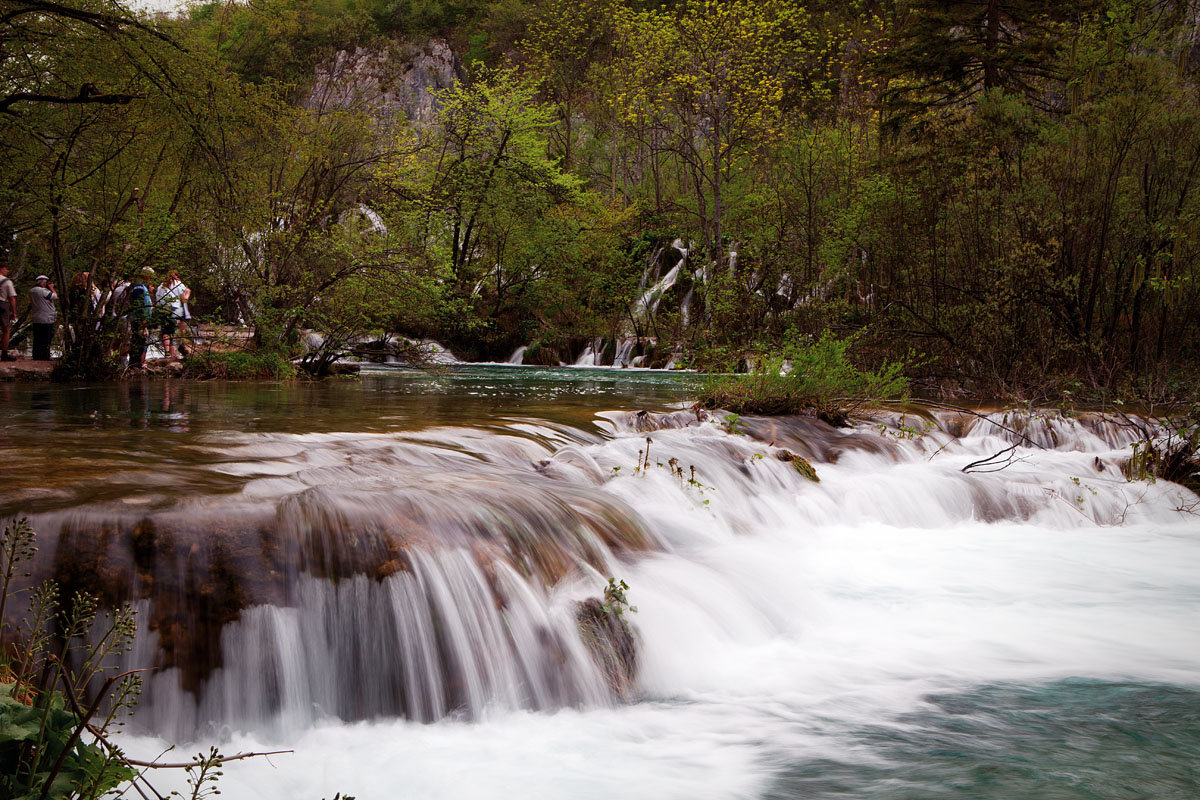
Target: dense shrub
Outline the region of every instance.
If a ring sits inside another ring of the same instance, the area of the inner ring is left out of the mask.
[[[765,357],[747,374],[727,374],[713,377],[701,389],[699,403],[708,408],[721,408],[740,414],[812,414],[836,425],[844,425],[849,413],[868,401],[900,398],[908,394],[908,381],[903,372],[905,365],[900,362],[886,362],[876,370],[863,369],[854,364],[848,355],[853,339],[839,340],[827,331],[817,341],[808,343],[793,343],[784,347],[781,354]]]
[[[295,377],[296,370],[293,364],[283,356],[275,353],[247,352],[230,352],[228,353],[205,353],[189,356],[184,363],[183,377],[195,379],[290,379]]]

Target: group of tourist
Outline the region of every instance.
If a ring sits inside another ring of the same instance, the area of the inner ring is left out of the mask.
[[[176,336],[180,322],[191,318],[189,306],[191,291],[180,279],[177,270],[170,270],[165,280],[156,285],[154,269],[146,268],[131,279],[116,280],[108,292],[102,292],[91,279],[90,272],[80,272],[75,275],[68,290],[71,303],[79,307],[89,303],[93,315],[98,319],[108,316],[117,317],[121,356],[127,356],[129,368],[142,368],[150,336],[157,330],[161,338],[162,348],[167,358],[177,358]],[[59,298],[56,288],[48,276],[38,274],[29,293],[29,320],[32,337],[32,360],[51,360],[51,347],[58,315],[57,305]],[[9,264],[0,261],[0,360],[15,361],[17,357],[9,352],[11,330],[18,317],[17,291],[9,274]]]

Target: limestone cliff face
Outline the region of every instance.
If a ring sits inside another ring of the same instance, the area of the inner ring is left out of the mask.
[[[353,51],[341,51],[317,69],[314,83],[304,105],[314,109],[340,109],[353,108],[365,111],[384,124],[407,120],[419,126],[428,125],[437,113],[438,105],[434,95],[436,91],[453,86],[461,76],[461,64],[447,41],[439,38],[415,42],[393,42],[382,48],[357,48]]]

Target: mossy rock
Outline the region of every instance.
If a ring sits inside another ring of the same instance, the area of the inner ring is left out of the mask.
[[[809,461],[803,457],[791,452],[787,450],[778,450],[776,456],[779,460],[791,463],[792,467],[798,474],[807,479],[814,482],[820,482],[820,479],[815,469]]]

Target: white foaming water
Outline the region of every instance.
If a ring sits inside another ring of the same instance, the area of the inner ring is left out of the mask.
[[[587,367],[600,365],[603,355],[603,348],[604,342],[603,338],[596,338],[593,342],[589,343],[575,362],[573,366],[585,366]]]
[[[518,597],[510,609],[470,606],[487,593],[448,588],[474,626],[458,642],[462,659],[481,659],[474,699],[463,711],[429,706],[419,717],[443,720],[425,725],[398,719],[342,724],[311,705],[322,690],[337,695],[337,669],[367,644],[337,640],[341,616],[329,604],[372,605],[365,582],[313,593],[291,609],[256,608],[226,633],[244,661],[263,663],[262,643],[276,649],[272,669],[294,669],[286,715],[266,718],[228,682],[205,701],[224,704],[224,752],[294,747],[296,754],[228,764],[222,788],[226,797],[330,797],[338,791],[364,798],[745,798],[762,796],[786,765],[827,759],[869,764],[883,760],[853,734],[867,725],[905,726],[902,715],[926,707],[929,695],[1003,683],[1035,686],[1075,678],[1200,687],[1200,524],[1179,509],[1197,498],[1174,484],[1127,483],[1118,469],[1131,437],[1119,428],[1055,419],[1033,420],[1022,432],[1045,449],[1022,445],[1002,471],[964,473],[961,468],[1002,451],[1018,437],[982,422],[958,439],[940,425],[915,439],[894,427],[835,441],[836,463],[814,459],[821,483],[803,479],[773,448],[710,424],[635,434],[624,415],[608,415],[606,442],[546,431],[521,445],[479,432],[455,440],[492,469],[512,470],[539,450],[547,455],[539,471],[549,485],[596,487],[634,509],[659,552],[608,563],[629,584],[640,655],[637,701],[620,706],[601,696],[570,630],[572,601],[597,594],[604,577],[587,568],[546,592],[511,574],[505,579]],[[536,627],[512,630],[520,620],[537,620],[565,641],[564,667],[557,674],[578,683],[567,708],[557,708],[547,672],[536,664],[517,667]],[[437,445],[456,438],[445,430],[391,447],[357,447],[356,458],[387,452],[375,468],[413,467],[424,447],[433,461],[452,457]],[[430,560],[409,575],[389,578],[372,591],[395,599],[399,585],[447,570]],[[436,686],[440,673],[432,666],[406,676],[413,694]],[[320,450],[340,442],[307,438],[303,460],[321,465]],[[144,756],[161,750],[162,741],[130,736],[129,749]],[[421,605],[411,597],[393,602],[390,625]],[[450,555],[463,586],[477,580],[466,560]],[[380,687],[354,687],[370,700],[388,689]],[[650,437],[650,468],[635,468],[644,452]],[[276,653],[289,643],[296,649],[290,660]],[[294,464],[288,481],[307,483]],[[268,443],[287,461],[282,441]]]

